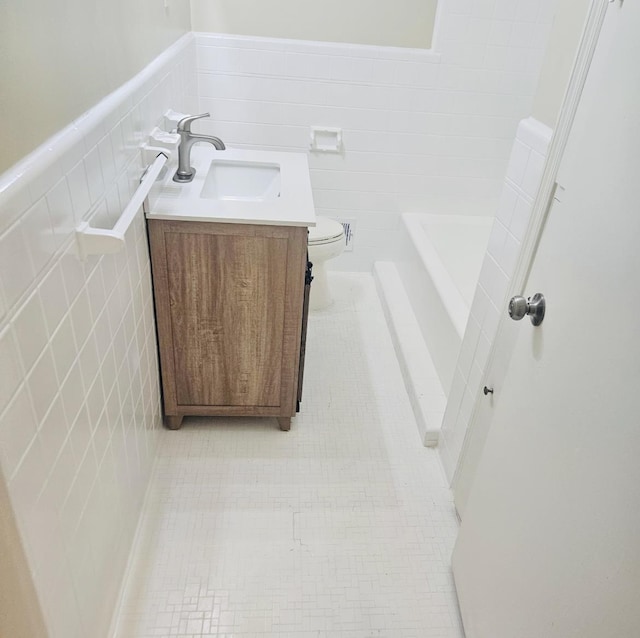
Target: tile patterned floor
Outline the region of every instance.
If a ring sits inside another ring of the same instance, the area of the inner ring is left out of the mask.
[[[117,638],[170,637],[212,637],[363,638],[372,636],[402,638],[459,638],[463,637],[449,565],[458,523],[435,450],[422,447],[371,275],[335,272],[332,277],[336,300],[333,308],[310,316],[304,403],[288,434],[278,431],[276,420],[187,418],[181,432],[165,431],[118,622]]]

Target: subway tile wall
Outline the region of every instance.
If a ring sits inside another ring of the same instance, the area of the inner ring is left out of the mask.
[[[434,49],[429,51],[206,34],[196,35],[200,112],[210,111],[213,118],[197,123],[198,130],[221,136],[228,145],[308,152],[311,125],[342,128],[344,146],[340,154],[310,152],[311,177],[317,214],[356,221],[354,248],[332,263],[345,270],[370,270],[374,260],[393,259],[401,212],[422,212],[494,215],[517,123],[529,114],[554,11],[556,0],[441,0]]]
[[[443,421],[439,445],[440,456],[449,482],[453,480],[475,405],[479,398],[490,350],[496,334],[500,317],[506,310],[506,296],[516,267],[521,245],[525,235],[544,170],[545,161],[552,135],[552,130],[532,117],[520,122],[510,157],[497,211],[461,347]]]
[[[139,146],[153,126],[162,124],[166,108],[196,108],[195,41],[192,34],[181,39],[138,75],[0,177],[0,463],[38,594],[52,638],[106,636],[128,557],[155,454],[157,435],[161,425],[155,333],[146,232],[142,210],[129,228],[124,252],[80,261],[75,254],[74,228],[81,220],[91,220],[96,225],[113,224],[135,189],[142,170]]]

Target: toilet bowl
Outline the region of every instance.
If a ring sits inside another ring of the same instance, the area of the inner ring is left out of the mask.
[[[310,310],[317,310],[328,307],[333,301],[328,285],[326,267],[326,261],[338,256],[345,250],[345,236],[342,224],[332,219],[319,216],[316,220],[316,226],[309,228],[308,247],[309,260],[313,263],[313,281],[310,293]]]

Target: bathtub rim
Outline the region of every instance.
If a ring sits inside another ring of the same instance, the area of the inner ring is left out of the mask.
[[[493,223],[493,218],[488,216],[480,216],[449,214],[419,213],[402,213],[402,219],[410,239],[414,247],[430,276],[438,294],[460,340],[464,337],[470,311],[471,300],[466,301],[453,280],[424,229],[423,221],[428,220],[435,223],[443,223],[459,225],[469,225],[486,226]]]

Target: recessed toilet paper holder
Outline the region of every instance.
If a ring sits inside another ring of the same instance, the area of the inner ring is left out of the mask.
[[[313,151],[333,153],[338,153],[342,152],[343,141],[342,134],[342,129],[338,128],[312,126],[310,134],[310,147]]]

